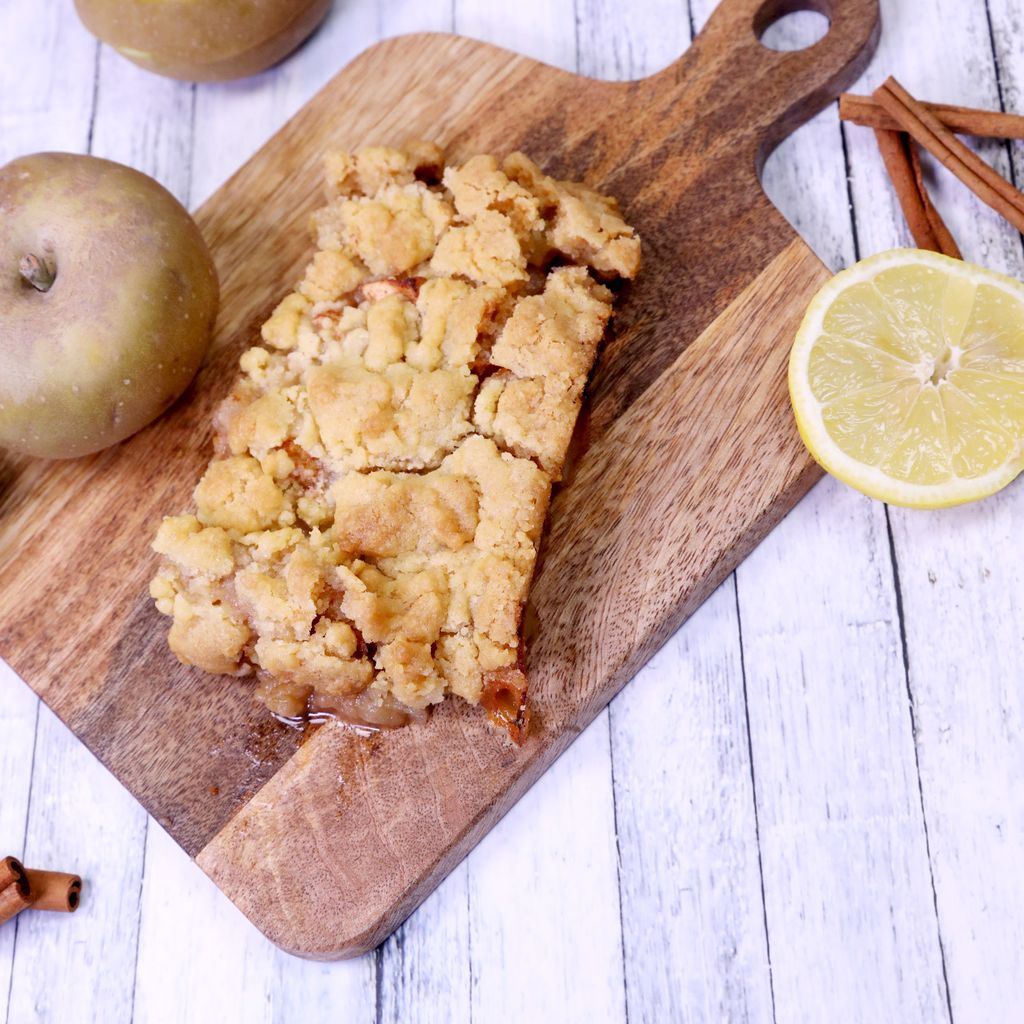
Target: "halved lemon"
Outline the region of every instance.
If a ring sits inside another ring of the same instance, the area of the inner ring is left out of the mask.
[[[1024,285],[1004,275],[935,253],[913,249],[897,249],[868,258],[837,274],[812,300],[793,345],[789,365],[789,390],[799,432],[814,458],[832,475],[874,498],[910,507],[939,508],[978,499],[1001,489],[1024,469]]]

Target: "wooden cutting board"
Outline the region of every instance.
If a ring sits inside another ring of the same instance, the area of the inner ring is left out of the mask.
[[[771,146],[834,97],[865,66],[879,31],[877,0],[725,0],[683,58],[656,76],[630,84],[590,81],[482,43],[444,35],[409,35],[373,46],[347,67],[202,207],[197,216],[220,268],[223,304],[214,351],[193,387],[163,420],[112,451],[66,464],[0,458],[0,653],[136,796],[262,931],[287,950],[322,959],[356,955],[376,945],[416,907],[807,489],[818,475],[794,430],[784,379],[788,347],[808,300],[828,273],[765,197],[757,173]],[[166,625],[146,594],[155,559],[148,546],[161,515],[183,509],[210,455],[210,414],[235,375],[237,357],[308,259],[307,217],[320,201],[320,156],[327,148],[433,137],[455,158],[522,147],[554,175],[582,179],[616,196],[644,241],[644,271],[621,296],[618,316],[592,381],[575,470],[556,498],[531,601],[529,666],[537,729],[517,750],[478,711],[450,700],[423,725],[365,738],[334,724],[301,735],[274,722],[257,706],[245,681],[206,677],[179,665],[165,646]],[[807,51],[777,54],[758,43],[758,34],[780,14],[808,6],[831,16],[829,35]]]

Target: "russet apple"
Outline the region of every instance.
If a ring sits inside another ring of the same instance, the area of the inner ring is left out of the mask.
[[[94,157],[63,153],[44,153],[18,158],[0,169],[0,446],[32,455],[54,458],[76,457],[105,448],[142,428],[171,404],[188,385],[205,355],[216,316],[219,290],[215,266],[195,222],[175,198],[155,180],[131,168]]]
[[[169,77],[191,81],[213,81],[246,77],[272,66],[299,46],[323,20],[331,0],[75,0],[77,11],[87,28],[130,60],[147,69]]]

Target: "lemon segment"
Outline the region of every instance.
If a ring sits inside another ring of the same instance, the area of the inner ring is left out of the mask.
[[[798,429],[811,454],[827,471],[866,494],[894,504],[925,508],[943,507],[981,498],[1003,487],[1024,469],[1024,285],[995,272],[923,250],[898,249],[865,259],[837,275],[812,299],[789,356],[789,389]]]

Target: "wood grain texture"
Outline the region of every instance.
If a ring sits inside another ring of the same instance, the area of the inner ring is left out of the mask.
[[[138,897],[142,875],[146,815],[117,779],[103,769],[82,745],[61,743],[65,729],[49,710],[42,708],[36,740],[38,793],[51,794],[45,802],[34,797],[24,853],[29,865],[45,869],[70,870],[83,876],[81,907],[73,914],[59,916],[63,924],[58,930],[51,927],[52,914],[26,911],[17,918],[18,941],[13,961],[8,1021],[67,1021],[81,1004],[108,1006],[111,1020],[130,1019],[134,972],[97,970],[97,964],[127,962],[138,945]]]
[[[226,1021],[248,1024],[289,1024],[296,1021],[325,1022],[343,1021],[370,1024],[375,1018],[375,970],[372,958],[331,964],[297,960],[266,942],[227,901],[210,880],[197,871],[165,831],[153,825],[146,844],[146,883],[143,894],[132,1020],[138,1024],[164,1024],[168,1019],[204,1023]],[[96,1021],[128,1021],[129,1017],[96,1014]]]
[[[1024,974],[1021,888],[1004,874],[1006,865],[1024,859],[1024,797],[1018,783],[1022,758],[1019,687],[1021,644],[1017,604],[1024,557],[1012,527],[1024,510],[1024,492],[1019,481],[988,500],[941,515],[888,509],[893,556],[900,584],[907,684],[919,770],[920,797],[930,851],[930,865],[952,1020],[1007,1022],[1019,1019],[1019,1008],[1007,994]],[[890,72],[935,100],[1021,111],[1020,8],[997,0],[987,6],[934,0],[919,49],[899,48],[898,34],[920,29],[914,10],[893,3],[885,13],[890,28],[861,87],[868,92]],[[1020,235],[945,173],[935,175],[933,196],[968,258],[1020,278],[1024,273]],[[879,194],[878,163],[859,153],[867,130],[849,126],[853,190],[862,252],[894,245],[899,237],[883,207],[865,200]],[[1003,174],[1021,173],[1021,164],[1011,167],[1007,145],[993,140],[968,142]],[[928,54],[939,49],[947,56],[940,74]]]
[[[799,1019],[826,1000],[840,1020],[944,1020],[944,970],[930,882],[925,825],[915,790],[918,784],[912,726],[900,656],[899,598],[888,549],[884,508],[826,478],[736,571],[759,827],[759,841],[776,1019]],[[794,224],[836,270],[856,260],[854,224],[836,199],[845,193],[847,168],[840,126],[833,106],[785,143],[765,169],[765,191],[784,209],[795,212]],[[888,8],[882,8],[885,30],[873,67],[886,68],[895,47],[906,53],[908,39],[921,31],[916,22],[894,26]],[[889,186],[882,173],[877,192],[863,198],[858,219],[888,213]],[[850,160],[851,171],[881,165],[869,131],[869,147]],[[869,971],[874,983],[861,984]]]
[[[733,580],[726,580],[612,705],[613,768],[621,858],[621,893],[629,1021],[772,1021],[772,971],[766,938],[742,665]]]
[[[733,580],[727,580],[609,706],[609,749],[615,813],[627,1020],[652,1022],[684,1020],[768,1021],[772,1019],[771,965],[766,941],[739,628]],[[635,10],[601,0],[590,0],[580,9],[587,34],[581,46],[581,69],[600,77],[637,78],[666,66],[689,38],[692,26],[677,2],[659,2],[651,13],[661,30],[654,34],[636,23]],[[773,188],[772,157],[765,169],[765,189]],[[701,4],[692,4],[697,26],[706,20]]]
[[[863,1019],[927,1023],[946,1020],[945,980],[930,881],[926,835],[916,787],[917,775],[883,507],[828,480],[808,498],[799,522],[785,520],[738,571],[762,866],[777,1018],[790,1020],[805,1007],[830,1002],[863,1007]],[[815,552],[814,564],[792,559],[788,553],[803,544]],[[816,597],[826,580],[835,596],[829,608]],[[842,558],[843,572],[838,579],[834,568]]]
[[[833,657],[822,671],[854,671],[874,634],[853,627],[858,618],[891,619],[897,592],[904,598],[917,734],[924,771],[921,789],[938,819],[928,831],[938,902],[949,909],[940,927],[957,1021],[1016,1021],[1018,979],[1024,975],[1024,935],[1014,889],[1019,874],[1012,830],[972,824],[975,794],[1003,795],[1009,822],[1024,737],[987,697],[949,703],[958,693],[972,699],[976,677],[1016,679],[1010,660],[1023,648],[1014,620],[1024,549],[1013,538],[1023,491],[1019,484],[984,502],[985,516],[909,514],[894,525],[901,586],[886,581],[884,551],[875,606],[835,580],[862,578],[864,522],[883,512],[868,502],[855,508],[843,501],[841,484],[819,484],[740,568],[738,587],[747,618],[758,603],[778,603],[771,562],[795,563],[802,597],[829,626]],[[562,829],[587,839],[605,822],[600,810],[611,755],[597,744],[574,744],[504,820],[513,826],[491,834],[376,954],[337,964],[304,964],[273,949],[152,821],[146,852],[138,949],[108,944],[107,976],[132,976],[139,957],[135,1018],[168,1024],[213,1018],[225,1024],[258,1021],[467,1021],[472,979],[495,973],[496,945],[535,944],[554,962],[573,962],[582,937],[568,919],[573,864],[560,864],[533,880],[532,898],[549,909],[540,922],[474,913],[474,930],[468,928],[467,869],[487,875],[491,858],[528,856],[552,843],[530,826],[533,808],[561,793]],[[729,735],[713,731],[733,696],[720,673],[712,700],[687,703],[694,727],[684,733],[666,727],[657,747],[614,725],[619,713],[636,705],[632,728],[644,730],[643,708],[657,709],[685,681],[730,663],[738,629],[719,590],[611,705],[616,788],[623,795],[622,778],[645,788],[628,834],[619,799],[619,882],[624,908],[637,898],[634,929],[654,951],[698,940],[672,913],[671,900],[714,901],[726,919],[743,895],[723,883],[684,894],[674,883],[677,852],[698,851],[695,833],[682,827],[692,800],[714,797],[687,789],[690,763],[712,762]],[[870,132],[849,125],[841,135],[832,107],[781,144],[764,168],[764,191],[832,270],[853,260],[855,220],[863,254],[901,241]],[[860,90],[892,71],[922,93],[956,100],[968,87],[987,97],[995,79],[1006,110],[1020,111],[1024,70],[1021,0],[989,0],[992,36],[983,31],[985,0],[882,0],[883,45]],[[47,145],[79,146],[64,117],[92,95],[123,112],[126,135],[146,116],[149,96],[108,75],[94,82],[95,45],[67,46],[74,23],[63,0],[40,0],[31,7],[0,3],[0,37],[20,40],[1,67],[0,129],[22,119],[14,135],[0,130],[0,159]],[[522,0],[493,14],[488,39],[547,61],[568,54],[567,69],[631,79],[666,65],[680,50],[671,44],[692,5],[698,28],[711,0],[649,0],[624,7],[601,0],[579,0],[565,39],[546,41],[531,27],[544,0]],[[878,1020],[877,987],[847,980],[885,917],[871,888],[853,885],[861,850],[805,831],[799,870],[772,873],[775,908],[829,879],[838,900],[861,902],[863,911],[829,919],[770,914],[773,965],[792,949],[829,947],[828,959],[839,979],[827,1013],[834,1022]],[[339,0],[321,35],[282,66],[236,88],[247,96],[245,125],[232,140],[253,148],[284,120],[283,94],[301,101],[340,64],[335,57],[404,30],[451,30],[452,0]],[[55,837],[71,828],[76,808],[61,800],[63,774],[30,770],[37,699],[13,672],[0,665],[0,765],[15,766],[0,804],[0,847],[19,849],[27,819],[44,816]],[[709,1020],[701,989],[680,985],[668,964],[625,943],[628,1019],[649,1021],[669,985],[685,1021]],[[76,937],[59,915],[47,915],[30,934],[0,927],[0,1022],[6,1021],[7,974],[15,945],[56,964],[73,955]],[[964,217],[974,259],[986,251],[1012,271],[1021,248],[943,178],[932,182],[946,216]],[[801,660],[820,645],[794,615],[776,617],[779,689],[801,692]],[[811,758],[761,758],[757,792],[779,785],[790,791],[816,786],[818,768]],[[771,1007],[744,997],[763,980],[763,966],[736,964],[729,1020],[772,1021]],[[207,195],[238,165],[236,154],[197,124]],[[92,1002],[63,1003],[61,1024],[126,1019],[109,989]],[[203,85],[204,110],[228,123],[237,92]],[[578,995],[552,970],[550,1005],[573,1021]],[[70,730],[49,729],[36,767],[79,743]],[[141,853],[145,841],[129,828],[136,806],[131,801],[102,807]],[[837,795],[860,788],[858,762],[833,767],[829,788]],[[787,1003],[789,1019],[818,1022],[822,1007],[799,1000],[808,990],[799,986]],[[852,722],[867,756],[893,725]],[[68,50],[89,52],[75,76],[75,99],[50,86],[69,79]],[[188,153],[167,147],[167,172],[172,182],[189,177]],[[826,701],[807,706],[809,736],[822,719],[843,738]],[[619,895],[601,870],[586,896],[614,904]],[[914,985],[922,964],[903,955],[901,988]],[[752,709],[769,737],[775,706],[762,700]],[[996,550],[997,571],[940,573],[942,566],[985,566]],[[113,915],[91,920],[90,943],[116,924]],[[118,876],[119,864],[103,862],[93,873],[101,885]],[[906,708],[874,701],[873,711],[895,714],[909,731]],[[933,934],[935,912],[908,923],[915,933]],[[89,759],[75,764],[100,779],[107,770]],[[181,893],[173,913],[152,896]],[[224,996],[256,989],[265,1003]],[[880,1019],[897,1020],[900,992]],[[190,916],[177,905],[199,898],[202,908]],[[34,975],[35,995],[44,999],[48,980]],[[957,740],[944,741],[950,708]],[[1020,182],[1022,145],[1011,149]],[[366,991],[349,989],[352,968]],[[779,782],[770,772],[799,766]],[[63,60],[48,56],[61,37]],[[865,835],[889,826],[867,821]],[[165,146],[159,135],[148,134],[147,145]],[[778,28],[809,18],[798,12]],[[145,167],[147,155],[125,142]],[[854,176],[848,205],[845,174]],[[831,545],[829,532],[849,541]]]
[[[23,855],[25,830],[28,810],[37,720],[40,705],[31,692],[15,683],[12,671],[1,665],[0,670],[11,690],[10,698],[4,690],[3,737],[8,742],[0,742],[0,778],[4,778],[5,796],[0,802],[0,838],[4,843],[5,855]],[[0,1019],[7,1021],[17,923],[0,930]]]
[[[493,943],[494,955],[479,960],[471,985],[470,1020],[506,1022],[545,1020],[554,1005],[572,1005],[579,1019],[597,1024],[618,1024],[627,1014],[618,903],[614,898],[595,899],[594,894],[615,892],[616,861],[611,779],[600,756],[608,747],[607,723],[595,720],[579,737],[559,768],[569,775],[569,786],[559,785],[545,776],[534,789],[539,792],[530,809],[517,807],[497,825],[468,860],[468,899],[470,934]],[[575,794],[583,794],[592,821],[606,825],[602,832],[571,828]],[[545,945],[530,937],[538,932],[555,936],[565,955],[554,959]],[[533,891],[550,891],[560,879],[558,905],[534,898]],[[525,831],[537,837],[523,856],[512,839]],[[493,927],[495,919],[519,916],[521,925]]]
[[[781,368],[796,319],[825,271],[762,195],[756,165],[773,144],[853,76],[874,36],[874,2],[850,0],[834,7],[832,32],[811,51],[773,55],[759,46],[751,27],[785,6],[728,0],[682,60],[655,78],[622,86],[590,82],[466,40],[421,36],[392,41],[363,54],[210,201],[199,214],[222,271],[224,308],[217,347],[190,396],[165,420],[116,450],[70,466],[7,464],[8,485],[0,498],[0,651],[182,842],[267,932],[289,948],[321,956],[358,952],[394,926],[508,806],[802,492],[814,475],[789,423]],[[427,134],[449,143],[455,155],[521,145],[557,173],[581,176],[617,195],[647,243],[647,271],[629,296],[595,377],[590,408],[590,448],[554,507],[551,538],[534,597],[544,625],[531,660],[543,728],[522,752],[513,752],[461,709],[447,708],[426,727],[365,743],[341,729],[324,728],[293,757],[294,736],[266,726],[243,687],[201,678],[173,664],[142,588],[152,563],[144,549],[157,513],[182,506],[207,454],[208,412],[233,375],[236,353],[299,269],[306,252],[301,226],[318,193],[315,155],[326,147]],[[72,644],[42,650],[34,633],[41,609],[79,626]],[[310,900],[339,869],[343,883],[367,886],[354,908],[352,891]],[[392,869],[370,871],[365,853],[401,841]],[[331,803],[320,822],[302,825],[314,793]],[[55,545],[40,505],[64,517],[62,542]],[[693,436],[693,423],[721,422],[721,436]],[[257,851],[257,835],[278,843],[271,864]],[[597,540],[584,524],[596,511],[607,532]],[[269,870],[258,895],[250,880],[257,863]],[[189,744],[165,742],[189,722]],[[113,564],[129,571],[90,573],[88,567]],[[74,575],[56,570],[75,551]]]
[[[903,597],[908,674],[920,766],[922,803],[928,826],[938,916],[946,958],[952,1019],[1008,1022],[1020,1017],[1019,1009],[1003,992],[1024,974],[1024,896],[1004,871],[1024,858],[1024,795],[1020,783],[1024,754],[1021,724],[1019,597],[1024,564],[1014,525],[1024,510],[1024,492],[1019,481],[984,503],[961,508],[945,518],[930,512],[913,521],[900,509],[889,510]],[[970,104],[1021,110],[1020,11],[996,0],[988,12],[972,7],[956,11],[955,73],[942,87]],[[1019,279],[1024,275],[1021,236],[980,204],[966,202],[952,182],[966,257],[984,260]],[[993,141],[977,146],[983,157],[1021,182],[1020,146]],[[924,639],[939,621],[948,640],[939,646]],[[996,62],[979,59],[977,40],[989,42]]]

